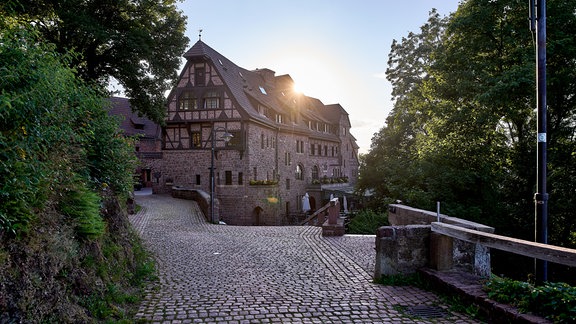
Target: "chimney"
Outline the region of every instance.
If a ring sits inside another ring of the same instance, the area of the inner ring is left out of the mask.
[[[254,72],[258,73],[264,80],[264,82],[268,85],[274,86],[275,75],[275,71],[273,71],[267,68],[264,68],[260,69],[256,69]]]

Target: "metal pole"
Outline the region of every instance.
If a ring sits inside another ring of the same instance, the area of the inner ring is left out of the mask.
[[[537,191],[534,196],[535,206],[535,238],[536,242],[548,244],[548,195],[546,186],[547,174],[547,111],[546,88],[546,0],[536,0],[536,56],[537,104]],[[536,283],[542,283],[547,281],[547,274],[548,270],[547,261],[539,260],[535,260]]]
[[[212,127],[211,134],[212,139],[211,144],[211,157],[210,178],[210,201],[211,207],[211,222],[215,224],[214,205],[215,184],[214,173],[214,167],[215,145],[215,132],[214,127]]]

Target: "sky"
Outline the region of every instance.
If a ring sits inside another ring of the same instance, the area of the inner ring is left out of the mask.
[[[221,0],[199,1],[185,0],[177,5],[188,18],[186,35],[190,38],[189,48],[198,41],[200,28],[202,41],[239,66],[249,70],[268,68],[280,75],[289,74],[295,82],[298,89],[308,96],[319,99],[325,104],[340,104],[348,113],[352,125],[351,133],[356,137],[360,153],[368,153],[372,138],[385,124],[385,120],[392,108],[391,87],[385,76],[390,47],[394,39],[400,40],[411,32],[419,32],[422,25],[426,23],[430,11],[434,7],[443,17],[457,10],[459,0],[291,0],[287,1],[267,0]]]

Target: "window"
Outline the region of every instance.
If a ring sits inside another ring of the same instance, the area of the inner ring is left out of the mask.
[[[328,148],[326,144],[324,147],[324,156],[328,156]]]
[[[297,140],[296,143],[296,152],[299,153],[304,153],[304,141],[301,141]]]
[[[289,190],[290,188],[290,179],[286,179],[286,190]]]
[[[240,146],[243,140],[243,134],[241,131],[235,130],[230,130],[227,132],[233,135],[233,136],[227,144],[227,146],[232,147],[236,147]]]
[[[261,86],[259,86],[259,90],[260,90],[262,94],[266,95],[267,93],[265,89]]]
[[[191,91],[185,91],[180,95],[179,102],[179,108],[180,110],[184,110],[197,109],[197,100],[193,92]]]
[[[315,144],[310,144],[310,155],[315,155]]]
[[[240,172],[238,174],[238,185],[243,185],[243,174],[244,173]]]
[[[298,180],[303,180],[303,169],[302,165],[298,164],[296,166],[295,178]]]
[[[196,185],[200,185],[201,183],[201,176],[198,174],[196,174]]]
[[[261,149],[264,149],[265,147],[265,136],[263,132],[261,135]]]
[[[199,132],[192,132],[191,135],[192,139],[191,144],[192,148],[200,148],[201,146],[201,133]]]
[[[225,185],[232,185],[232,171],[225,171]]]
[[[319,179],[319,170],[318,166],[313,166],[312,169],[312,179],[316,180]]]
[[[285,165],[287,166],[291,165],[291,156],[290,152],[285,152]]]
[[[257,172],[257,167],[255,167],[254,166],[253,171],[254,180],[257,180],[258,179]]]
[[[215,109],[219,108],[220,98],[217,93],[218,92],[213,91],[209,91],[204,97],[204,108],[207,109]]]
[[[196,86],[204,86],[205,84],[205,68],[203,67],[196,67],[195,70],[195,80]]]

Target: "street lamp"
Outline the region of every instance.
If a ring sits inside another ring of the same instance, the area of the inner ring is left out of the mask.
[[[536,61],[537,127],[537,191],[534,196],[535,206],[535,240],[539,243],[548,244],[548,202],[549,196],[547,192],[547,120],[546,61],[546,0],[530,0],[530,30],[535,33],[536,39]],[[547,281],[548,267],[547,261],[535,259],[536,283],[541,284]]]
[[[234,136],[230,133],[223,127],[213,127],[211,134],[211,156],[210,179],[210,199],[211,215],[211,219],[212,223],[216,223],[214,212],[214,203],[215,183],[214,170],[215,148],[216,142],[215,138],[218,131],[224,131],[224,133],[221,137],[224,141],[226,145]]]

